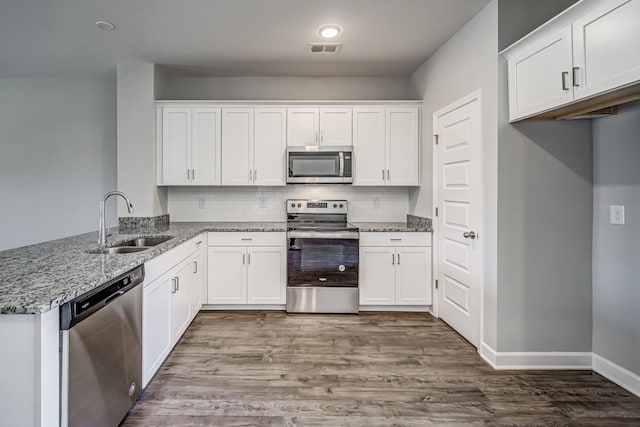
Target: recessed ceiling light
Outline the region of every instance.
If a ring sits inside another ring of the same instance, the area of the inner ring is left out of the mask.
[[[337,36],[340,32],[340,28],[336,25],[325,25],[319,29],[319,33],[322,37],[327,38],[333,38]]]
[[[100,29],[103,30],[108,31],[112,31],[116,29],[115,25],[109,22],[105,21],[97,21],[95,25]]]

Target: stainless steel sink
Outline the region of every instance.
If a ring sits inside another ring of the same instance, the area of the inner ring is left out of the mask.
[[[126,246],[131,247],[151,247],[156,246],[175,237],[173,236],[162,236],[158,237],[141,238],[129,240],[120,243],[116,246],[122,247]]]
[[[120,254],[137,253],[158,245],[174,238],[174,236],[160,236],[156,237],[152,237],[133,239],[121,242],[114,246],[101,248],[90,249],[87,252],[91,254]]]
[[[93,254],[119,254],[134,253],[143,251],[149,248],[147,247],[125,246],[117,246],[113,247],[109,247],[93,249],[86,252]]]

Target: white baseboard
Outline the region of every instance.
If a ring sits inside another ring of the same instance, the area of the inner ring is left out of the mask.
[[[551,370],[588,370],[592,369],[592,352],[498,352],[485,343],[482,343],[479,351],[481,356],[496,370],[531,370],[538,369]]]
[[[359,305],[359,312],[425,312],[432,313],[431,306],[418,305],[414,306],[405,306],[383,305]]]
[[[280,305],[276,304],[272,305],[263,305],[255,304],[251,305],[245,304],[232,305],[208,304],[203,304],[201,310],[206,311],[224,311],[228,310],[239,311],[282,311],[286,310],[286,305]]]
[[[594,353],[593,354],[593,359],[592,363],[594,371],[622,387],[629,391],[637,396],[640,396],[640,376]]]

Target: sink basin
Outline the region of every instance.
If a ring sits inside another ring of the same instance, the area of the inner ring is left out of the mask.
[[[134,253],[143,251],[149,248],[146,247],[125,246],[117,246],[113,247],[109,247],[93,249],[86,252],[93,254],[119,254]]]
[[[118,244],[118,247],[152,247],[160,244],[174,238],[174,236],[161,236],[159,237],[139,238],[125,241]]]
[[[157,237],[151,237],[134,239],[120,242],[116,246],[93,249],[86,251],[91,254],[124,254],[140,252],[165,242],[174,238],[174,236],[159,236]]]

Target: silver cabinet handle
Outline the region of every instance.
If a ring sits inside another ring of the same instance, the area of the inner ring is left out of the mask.
[[[566,80],[569,74],[569,72],[563,72],[561,73],[562,79],[562,89],[566,91],[570,89],[567,86]]]
[[[193,262],[194,266],[194,270],[193,273],[197,273],[198,271],[198,266],[197,261],[195,261]]]
[[[322,144],[324,137],[324,133],[321,129],[320,134],[320,141]]]
[[[256,181],[257,179],[257,170],[254,169],[253,174],[253,180]]]
[[[239,240],[244,241],[252,241],[252,238],[242,238]]]
[[[382,180],[385,180],[385,171],[383,168],[382,173]]]
[[[474,240],[477,236],[475,232],[474,231],[471,231],[463,233],[463,237],[466,238]]]
[[[190,171],[191,170],[187,169],[187,180],[190,180]]]
[[[244,266],[245,262],[245,256],[246,256],[243,252],[242,259],[242,263]]]
[[[249,180],[251,183],[252,179],[252,170],[249,170]]]
[[[387,170],[387,181],[391,180],[390,179],[390,172],[388,168]]]
[[[392,265],[395,265],[395,254],[392,254]]]
[[[316,131],[315,134],[315,142],[318,143],[318,131]]]
[[[397,265],[400,265],[400,254],[397,254]]]
[[[251,257],[249,252],[247,255],[248,262],[247,263],[249,266],[251,263]]]
[[[579,68],[580,67],[573,67],[572,72],[573,87],[579,87],[580,85],[578,79],[579,81],[579,74],[578,76]]]
[[[176,279],[178,278],[173,278],[171,279],[172,283],[172,291],[170,292],[175,293],[176,293],[177,290],[176,285]]]
[[[176,291],[179,291],[179,277],[176,277]]]
[[[199,241],[194,244],[199,245],[202,243],[202,240]]]
[[[191,172],[192,180],[195,180],[195,169],[192,169]]]

